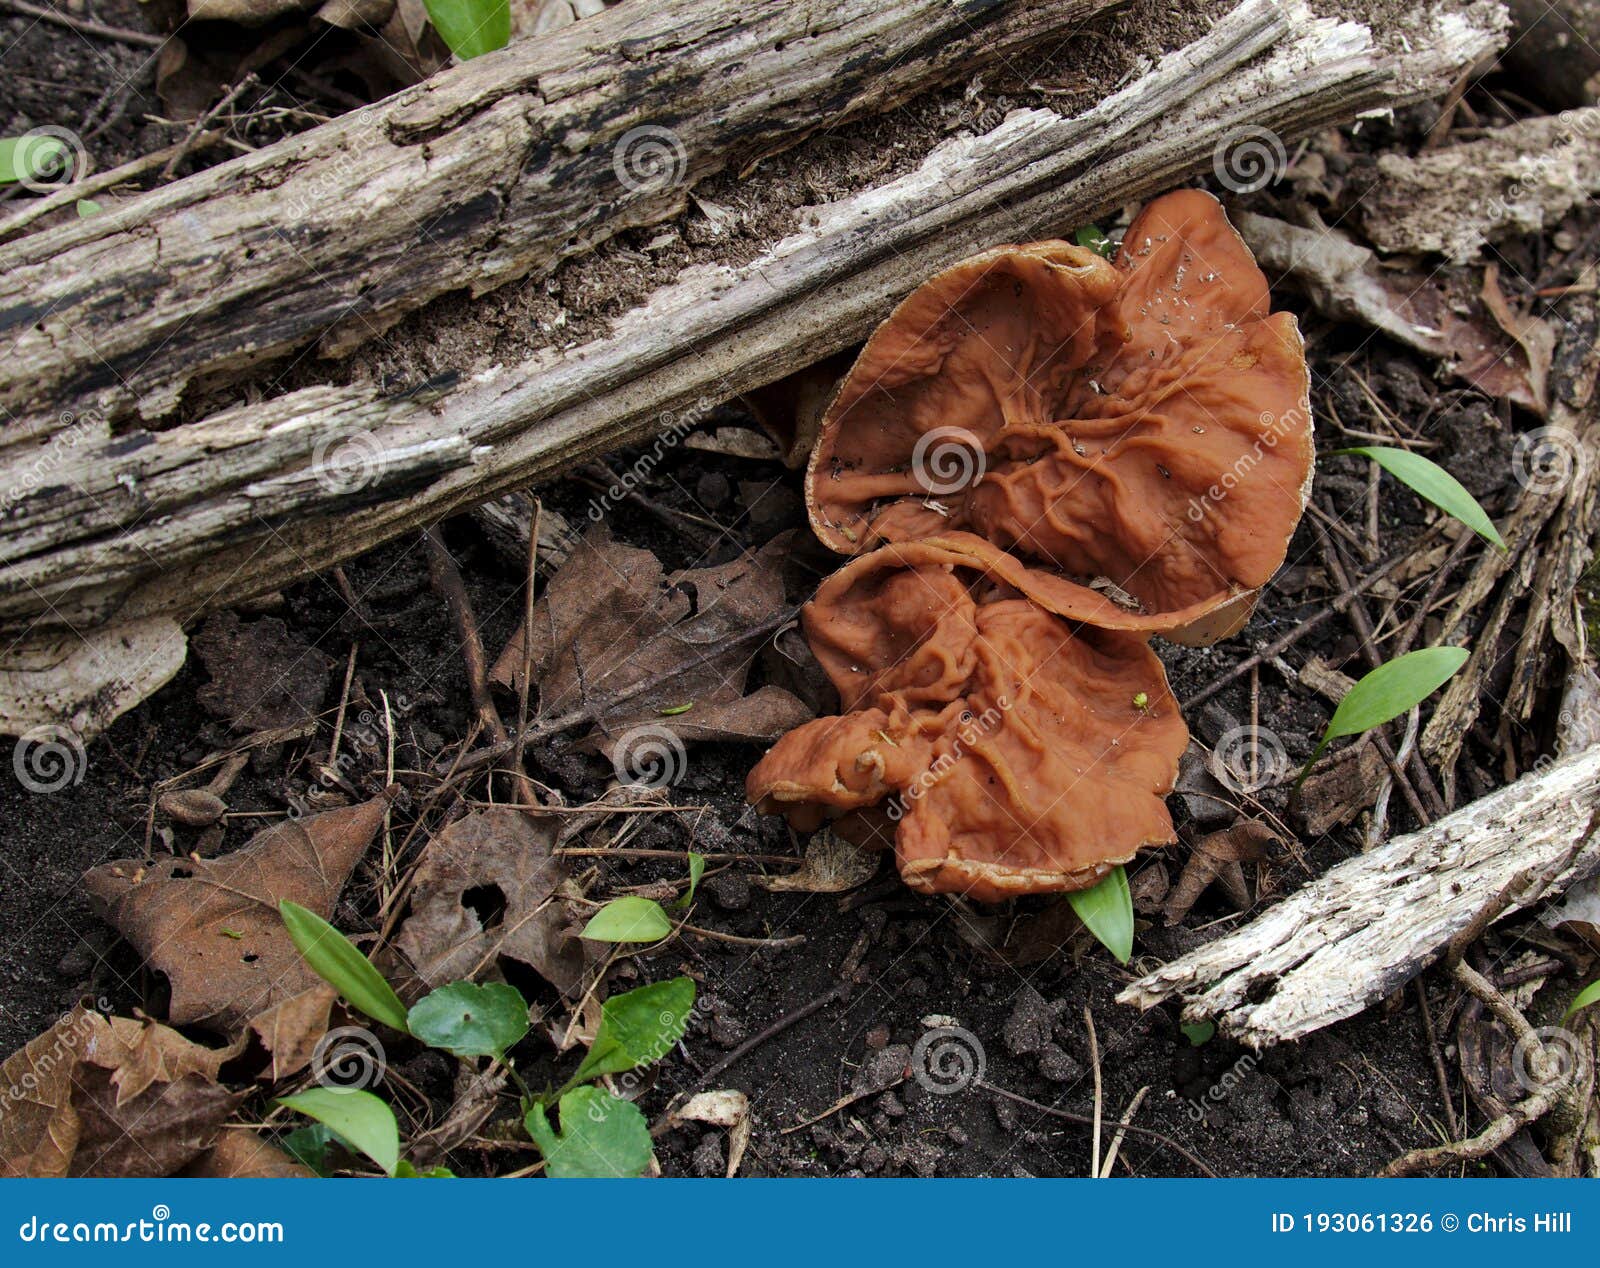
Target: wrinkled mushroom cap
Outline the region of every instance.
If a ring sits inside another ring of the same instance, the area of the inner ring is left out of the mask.
[[[1140,623],[1113,627],[1160,629],[1171,637],[1205,642],[1232,632],[1247,619],[1254,593],[1281,563],[1310,489],[1313,450],[1304,347],[1292,315],[1270,313],[1267,282],[1214,198],[1200,191],[1181,191],[1153,200],[1129,228],[1115,264],[1060,241],[996,248],[943,272],[915,291],[872,336],[829,409],[806,478],[813,527],[825,543],[843,553],[965,529],[1085,582],[1106,578],[1135,602]]]
[[[1050,612],[1013,581],[1030,582],[1001,551],[961,553],[943,542],[894,543],[856,561],[825,582],[803,615],[808,636],[849,712],[807,723],[781,739],[749,775],[746,794],[763,809],[783,811],[803,831],[838,816],[852,840],[892,823],[898,863],[906,884],[924,892],[955,892],[986,900],[1085,888],[1142,847],[1175,839],[1163,796],[1171,789],[1188,735],[1158,660],[1138,633],[1076,625]]]

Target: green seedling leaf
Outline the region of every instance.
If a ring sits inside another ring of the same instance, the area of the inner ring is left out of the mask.
[[[630,942],[656,942],[672,933],[671,921],[659,902],[636,895],[628,895],[610,901],[594,914],[579,936],[595,941],[617,943]]]
[[[330,923],[299,904],[284,899],[279,905],[280,914],[294,944],[311,968],[352,1006],[367,1016],[403,1033],[407,1030],[406,1009],[391,987],[361,951]]]
[[[343,1143],[331,1130],[321,1123],[315,1122],[295,1129],[283,1136],[280,1143],[285,1152],[297,1162],[313,1171],[317,1175],[324,1178],[331,1176],[334,1168],[329,1154],[335,1145]]]
[[[353,1149],[363,1154],[389,1175],[395,1175],[399,1159],[398,1127],[393,1112],[386,1103],[376,1096],[363,1090],[317,1087],[291,1096],[279,1098],[277,1103],[303,1114],[322,1124]]]
[[[1134,928],[1134,916],[1130,891],[1124,867],[1118,866],[1092,888],[1067,894],[1077,916],[1095,937],[1111,952],[1118,961],[1125,964],[1131,956]]]
[[[1450,473],[1424,456],[1402,448],[1382,446],[1364,446],[1334,450],[1330,456],[1355,455],[1369,458],[1435,506],[1456,518],[1503,552],[1506,548],[1505,543],[1481,505]]]
[[[620,1073],[660,1060],[685,1033],[695,998],[695,984],[692,978],[682,976],[633,989],[605,1000],[595,1040],[569,1086],[610,1073]]]
[[[647,1121],[637,1106],[590,1085],[566,1093],[559,1101],[560,1134],[553,1129],[541,1104],[531,1107],[524,1124],[546,1161],[546,1174],[556,1178],[637,1178],[649,1165],[653,1148]]]
[[[410,1161],[402,1158],[398,1163],[394,1174],[395,1178],[419,1179],[442,1178],[456,1178],[454,1173],[448,1168],[443,1166],[437,1166],[424,1171],[418,1171]]]
[[[1405,713],[1430,695],[1459,670],[1469,657],[1468,649],[1444,646],[1417,650],[1381,665],[1367,673],[1349,690],[1337,706],[1324,735],[1300,775],[1297,786],[1333,739],[1363,733]]]
[[[48,136],[0,138],[0,184],[40,178],[51,174],[59,164],[67,149],[66,144],[60,139]]]
[[[688,908],[693,900],[706,866],[706,861],[703,855],[690,851],[688,858],[689,888],[685,893],[672,904],[674,909],[680,910]]]
[[[1101,256],[1109,258],[1114,254],[1116,246],[1097,225],[1089,225],[1076,230],[1074,237],[1076,244],[1094,251]]]
[[[1581,990],[1563,1015],[1563,1021],[1582,1009],[1600,1002],[1600,979]]]
[[[432,24],[451,52],[462,61],[502,48],[509,42],[511,30],[510,0],[425,0],[425,6]]]
[[[676,716],[684,714],[690,711],[694,707],[693,702],[682,704],[657,710],[660,716]]]
[[[1183,1024],[1179,1027],[1181,1031],[1193,1047],[1199,1047],[1210,1041],[1214,1037],[1216,1028],[1214,1023],[1208,1020],[1203,1022]]]
[[[86,218],[102,211],[102,205],[92,199],[80,199],[74,204],[79,218]]]
[[[516,988],[504,983],[476,984],[460,980],[435,990],[412,1007],[406,1019],[411,1034],[429,1045],[461,1057],[490,1056],[500,1058],[526,1034],[529,1028],[528,1004]]]

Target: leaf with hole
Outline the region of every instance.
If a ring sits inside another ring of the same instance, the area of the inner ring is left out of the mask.
[[[1400,716],[1427,698],[1460,669],[1471,654],[1464,648],[1442,646],[1413,651],[1376,667],[1354,684],[1337,706],[1325,732],[1300,775],[1298,783],[1304,780],[1311,767],[1333,739],[1360,734]]]
[[[552,1127],[543,1106],[535,1104],[526,1115],[525,1126],[546,1161],[546,1174],[556,1178],[631,1178],[639,1176],[650,1164],[652,1151],[651,1138],[646,1119],[637,1106],[595,1087],[585,1086],[566,1093],[559,1101],[559,1133]]]
[[[631,942],[656,942],[672,933],[672,923],[659,903],[637,895],[628,895],[610,901],[595,914],[581,932],[581,937],[595,941],[616,943]]]
[[[511,31],[511,17],[509,0],[424,0],[429,19],[445,44],[458,59],[464,61],[504,47],[509,42]]]
[[[391,987],[361,951],[330,923],[301,905],[284,899],[279,905],[280,915],[292,941],[310,967],[352,1006],[369,1017],[403,1033],[407,1030],[406,1009]]]
[[[689,852],[688,860],[689,887],[685,893],[672,904],[673,908],[679,910],[688,908],[692,903],[706,867],[706,858],[697,852]]]
[[[395,1173],[399,1159],[398,1127],[393,1112],[383,1100],[364,1090],[316,1087],[300,1093],[278,1099],[277,1103],[303,1114],[324,1125],[342,1141],[374,1162],[389,1176]]]
[[[1377,463],[1423,498],[1460,521],[1502,551],[1507,548],[1490,518],[1470,492],[1446,470],[1422,455],[1403,448],[1383,446],[1362,446],[1333,450],[1330,456],[1364,456]]]
[[[1563,1015],[1563,1021],[1582,1009],[1600,1002],[1600,979],[1581,990]]]
[[[1120,865],[1090,889],[1069,893],[1067,897],[1079,918],[1094,936],[1123,964],[1131,957],[1134,928],[1134,917],[1131,893],[1124,868]]]
[[[606,1000],[602,1007],[602,1017],[591,1048],[568,1086],[607,1074],[624,1072],[662,1059],[685,1033],[695,998],[695,984],[692,978],[681,976],[634,989]]]
[[[410,1033],[424,1042],[459,1057],[501,1056],[525,1036],[529,1028],[528,1004],[518,990],[508,984],[458,981],[432,991],[410,1009],[407,1019]]]

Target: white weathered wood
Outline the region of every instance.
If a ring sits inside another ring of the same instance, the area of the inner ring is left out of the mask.
[[[857,116],[890,108],[912,95],[1070,34],[1087,16],[1120,0],[761,0],[630,0],[582,23],[482,56],[385,100],[82,221],[0,246],[0,329],[9,351],[0,365],[0,446],[59,429],[61,416],[158,419],[172,411],[188,383],[243,369],[313,340],[335,353],[378,335],[403,313],[451,290],[485,292],[521,276],[541,273],[623,230],[678,214],[694,182]]]
[[[1446,816],[1423,830],[1402,836],[1334,867],[1242,928],[1186,954],[1123,989],[1117,1000],[1143,1008],[1181,996],[1187,1020],[1213,1019],[1224,1034],[1257,1048],[1298,1038],[1353,1015],[1392,992],[1438,959],[1452,940],[1514,891],[1504,911],[1512,912],[1600,868],[1600,840],[1594,832],[1600,811],[1600,752],[1600,745],[1576,752]],[[1559,868],[1546,886],[1533,882]]]
[[[330,566],[388,538],[665,428],[661,443],[674,443],[681,412],[715,404],[857,342],[903,295],[935,271],[989,244],[1056,234],[1212,166],[1214,152],[1247,127],[1272,127],[1285,137],[1438,91],[1499,40],[1505,14],[1493,2],[1426,6],[1413,15],[1399,53],[1383,52],[1363,25],[1313,17],[1303,3],[1245,0],[1210,31],[1092,109],[1070,119],[1044,109],[1017,111],[988,134],[951,139],[901,179],[803,214],[801,229],[745,265],[694,269],[618,320],[607,334],[570,350],[548,349],[444,388],[432,399],[385,399],[368,387],[308,389],[160,433],[90,434],[62,455],[55,481],[11,502],[0,547],[0,632],[174,612],[184,620]],[[316,460],[343,437],[371,466],[356,488],[327,478]],[[17,466],[0,454],[0,505]]]

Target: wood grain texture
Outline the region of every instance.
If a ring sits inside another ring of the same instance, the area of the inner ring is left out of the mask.
[[[860,115],[887,109],[913,95],[1065,35],[1116,0],[632,0],[583,22],[470,61],[384,101],[141,197],[121,208],[0,247],[0,332],[12,349],[0,368],[1,445],[59,429],[62,415],[158,418],[174,409],[190,379],[243,369],[312,340],[334,353],[376,336],[407,311],[451,290],[483,293],[526,274],[538,274],[622,230],[677,215],[695,181]]]
[[[1497,3],[1445,3],[1416,10],[1400,53],[1385,52],[1360,24],[1314,17],[1304,4],[1244,0],[1209,32],[1083,114],[1068,118],[1046,109],[1016,111],[988,134],[951,139],[898,179],[801,214],[801,228],[744,265],[693,268],[591,340],[439,386],[431,397],[385,398],[369,387],[307,389],[161,432],[94,431],[14,457],[0,450],[0,495],[8,528],[0,547],[0,632],[174,612],[181,620],[313,573],[417,526],[653,434],[674,444],[681,411],[705,409],[859,341],[903,296],[937,270],[993,243],[1049,237],[1212,168],[1215,152],[1247,128],[1272,128],[1287,142],[1305,131],[1436,92],[1499,41],[1505,16]],[[329,478],[328,457],[349,454],[356,479]],[[48,481],[26,474],[52,461]],[[7,504],[6,489],[28,486]]]
[[[1439,958],[1453,936],[1467,929],[1510,888],[1516,895],[1505,909],[1512,912],[1600,868],[1600,841],[1594,833],[1600,807],[1600,745],[1540,769],[1422,829],[1339,864],[1241,929],[1187,953],[1124,989],[1117,1000],[1145,1009],[1175,996],[1183,1000],[1185,1020],[1213,1019],[1223,1033],[1257,1049],[1302,1036],[1355,1014],[1397,989]],[[1546,886],[1533,883],[1552,868],[1557,872]]]

